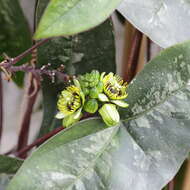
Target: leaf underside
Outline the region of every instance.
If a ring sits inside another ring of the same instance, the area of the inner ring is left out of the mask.
[[[186,40],[190,40],[190,29],[189,31],[190,25],[189,21],[190,13],[189,11],[190,7],[190,1],[188,0],[178,1],[180,0],[168,0],[170,1],[162,0],[148,0],[144,1],[140,0],[123,0],[118,9],[125,17],[127,19],[131,22],[140,30],[148,36],[155,42],[159,45],[164,48]]]

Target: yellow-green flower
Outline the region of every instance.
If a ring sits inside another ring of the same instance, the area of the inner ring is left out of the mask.
[[[120,76],[116,75],[112,74],[114,73],[110,73],[106,75],[104,74],[106,73],[102,73],[100,79],[102,81],[103,85],[103,93],[101,93],[98,95],[98,99],[102,102],[109,103],[109,102],[114,104],[120,107],[127,108],[128,106],[128,104],[122,99],[125,99],[127,96],[128,95],[126,91],[127,89],[127,83],[122,80]]]
[[[108,97],[109,99],[114,100],[118,100],[125,99],[127,96],[128,95],[126,91],[127,87],[127,82],[124,82],[121,78],[120,76],[116,75],[112,74],[114,73],[110,73],[107,75],[104,74],[106,73],[102,73],[101,78],[102,83],[103,81],[104,87],[104,92]]]
[[[57,106],[59,111],[56,116],[56,118],[61,119],[63,119],[63,123],[65,127],[67,127],[72,124],[79,120],[82,116],[81,112],[84,104],[84,96],[79,86],[75,85],[71,85],[61,92],[61,96],[60,94],[57,104]],[[76,80],[75,83],[77,84]]]
[[[81,107],[82,103],[80,96],[80,89],[77,87],[73,85],[68,87],[64,90],[62,91],[57,104],[58,109],[61,113],[63,117],[61,118],[63,118],[73,113],[79,108]]]
[[[129,106],[124,99],[127,97],[127,83],[122,80],[119,76],[112,73],[107,74],[103,73],[101,74],[97,71],[93,71],[79,77],[78,76],[78,81],[75,77],[73,80],[74,85],[71,85],[61,92],[61,94],[59,97],[57,105],[59,111],[55,117],[59,119],[63,119],[63,126],[67,127],[75,123],[80,120],[82,116],[82,112],[86,112],[92,114],[96,113],[98,111],[105,123],[109,126],[113,126],[118,124],[120,119],[119,113],[117,110],[118,106],[125,108]]]

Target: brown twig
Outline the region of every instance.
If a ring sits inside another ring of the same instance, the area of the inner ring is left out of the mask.
[[[3,128],[3,88],[2,79],[2,75],[0,71],[0,143],[1,143]]]
[[[35,49],[39,47],[48,41],[49,41],[49,39],[45,39],[43,40],[42,40],[34,45],[30,48],[26,50],[26,51],[14,58],[8,58],[4,61],[1,63],[1,66],[5,68],[9,67],[15,64],[28,55],[32,53]]]
[[[21,128],[19,136],[18,145],[17,150],[18,152],[27,146],[30,127],[31,113],[32,115],[33,106],[37,97],[37,96],[39,89],[41,76],[44,74],[49,76],[52,80],[52,83],[55,79],[55,75],[63,81],[66,82],[72,78],[72,76],[69,76],[63,73],[64,67],[62,64],[57,70],[50,70],[47,68],[51,65],[49,64],[45,65],[40,68],[35,68],[35,62],[33,65],[33,58],[30,62],[30,64],[27,63],[20,66],[15,66],[16,63],[26,56],[31,53],[34,53],[32,54],[33,56],[36,52],[36,48],[37,48],[48,41],[50,39],[45,39],[36,44],[18,56],[14,58],[10,58],[6,55],[4,61],[0,63],[0,68],[4,73],[8,81],[9,80],[11,79],[12,73],[19,71],[29,72],[30,76],[28,88],[26,94],[27,95],[25,105],[26,105],[21,123]],[[24,158],[28,155],[27,154],[23,154],[19,157]]]
[[[14,73],[20,71],[31,73],[37,78],[37,79],[43,75],[45,75],[51,78],[52,80],[53,81],[55,77],[59,78],[63,81],[66,82],[71,78],[73,77],[69,77],[67,74],[63,73],[64,67],[64,65],[61,65],[57,70],[53,69],[54,70],[47,69],[52,65],[50,64],[45,65],[40,68],[39,69],[34,67],[34,66],[27,63],[25,64],[24,64],[20,66],[11,66],[6,68],[6,71],[9,73]]]
[[[36,140],[31,144],[27,146],[26,146],[20,150],[15,152],[16,153],[13,153],[15,156],[23,158],[23,156],[25,156],[27,152],[31,150],[33,148],[42,144],[47,140],[55,135],[64,129],[65,129],[64,127],[60,127],[58,128],[57,128],[47,134],[40,138]],[[88,113],[87,113],[80,119],[82,120],[92,117],[93,117],[93,115]]]
[[[58,128],[57,128],[44,136],[38,139],[31,144],[25,147],[19,151],[15,153],[15,156],[20,157],[24,157],[22,156],[26,155],[27,152],[36,146],[38,146],[42,144],[47,140],[58,133],[64,129],[64,127],[60,127]]]
[[[174,190],[174,188],[175,184],[174,179],[173,180],[169,182],[168,186],[168,190]]]
[[[146,59],[147,57],[147,62],[149,62],[151,58],[151,45],[152,41],[147,37],[147,54]]]
[[[26,100],[25,105],[26,105],[24,110],[23,117],[21,121],[21,130],[19,136],[17,151],[19,151],[27,145],[28,141],[30,126],[31,117],[34,104],[36,100],[39,89],[39,85],[35,78],[31,73],[29,76],[29,81],[28,88],[26,92],[26,96],[27,96],[25,100]],[[24,158],[28,155],[24,154],[23,153],[22,158]]]
[[[4,73],[6,77],[7,80],[10,80],[12,73],[19,71],[27,72],[31,72],[35,77],[39,79],[40,76],[44,74],[49,76],[53,81],[55,76],[55,75],[59,78],[66,82],[70,79],[69,76],[63,73],[64,67],[64,65],[62,65],[56,70],[48,70],[49,64],[43,66],[39,69],[35,68],[34,65],[29,64],[27,63],[20,66],[15,66],[16,63],[29,54],[30,54],[39,47],[48,41],[50,39],[45,39],[37,43],[27,50],[21,54],[14,58],[12,58],[8,57],[5,53],[4,56],[5,60],[0,63],[0,68]]]
[[[136,73],[136,69],[137,67],[138,61],[140,50],[143,34],[140,31],[139,32],[136,28],[133,36],[132,45],[130,52],[128,61],[127,66],[126,75],[125,73],[124,79],[125,81],[130,82],[134,77]]]

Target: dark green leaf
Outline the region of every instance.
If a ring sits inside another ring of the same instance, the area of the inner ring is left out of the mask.
[[[114,190],[118,189],[149,190],[159,190],[167,184],[174,176],[187,156],[190,148],[190,91],[188,84],[190,77],[190,42],[178,45],[164,51],[145,68],[137,77],[130,86],[128,91],[130,95],[128,101],[131,104],[127,113],[123,115],[126,121],[122,122],[118,126],[106,129],[105,125],[101,120],[93,119],[81,122],[69,129],[60,133],[38,149],[23,165],[10,184],[7,190],[14,190],[16,188],[20,190],[30,189],[28,190],[44,190],[69,190],[73,189],[78,190],[84,189],[85,190],[105,189]],[[27,185],[22,182],[27,181]],[[101,131],[98,130],[105,129]]]
[[[189,162],[185,161],[179,171],[177,175],[176,176],[174,182],[175,180],[175,186],[174,190],[182,190],[183,188],[184,183],[186,175],[186,174],[188,167],[187,168],[188,163]]]
[[[52,37],[59,36],[66,36],[76,34],[80,32],[88,30],[91,28],[96,26],[106,20],[122,0],[103,0],[94,2],[94,0],[87,0],[89,1],[83,0],[57,0],[55,1],[50,1],[50,2],[39,24],[38,29],[35,36],[36,39]]]
[[[20,178],[26,182],[27,180],[27,183],[25,183],[25,188],[21,183],[16,180],[16,181],[12,183],[8,189],[17,189],[22,190],[23,188],[29,190],[35,189],[35,190],[39,189],[40,190],[57,189],[51,185],[53,184],[45,185],[43,179],[44,178],[39,179],[39,183],[33,184],[33,183],[39,176],[38,169],[42,168],[44,166],[45,167],[41,174],[44,175],[45,178],[48,177],[48,181],[50,181],[51,175],[55,177],[55,179],[58,177],[63,183],[64,181],[63,177],[62,179],[62,174],[56,171],[56,168],[61,168],[58,163],[64,163],[64,159],[63,154],[65,154],[62,150],[62,146],[65,145],[72,140],[77,140],[77,139],[99,131],[107,127],[106,126],[100,119],[94,119],[87,119],[89,120],[79,122],[79,123],[71,128],[68,128],[63,134],[62,132],[57,135],[56,134],[56,138],[51,139],[46,143],[47,147],[44,149],[44,145],[39,148],[40,151],[38,151],[32,154],[36,157],[35,158],[34,160],[29,158],[24,164],[25,166],[21,168],[17,175],[16,173],[16,178]],[[29,168],[28,169],[29,175],[22,175],[26,168],[25,167]],[[50,171],[53,166],[55,170],[55,173]],[[66,189],[62,187],[64,186],[59,186],[58,190],[59,189]],[[74,158],[70,157],[70,161],[72,162]],[[50,164],[50,159],[48,158],[54,158],[52,159]],[[35,171],[37,171],[37,175],[35,175]],[[43,166],[40,166],[42,163],[43,161]],[[79,149],[80,151],[80,147],[78,147]],[[72,150],[69,151],[72,152]],[[60,158],[61,155],[61,160]],[[45,160],[43,159],[46,158]],[[54,182],[57,183],[56,181]]]
[[[31,37],[28,25],[25,19],[22,11],[17,0],[11,1],[13,0],[0,0],[0,27],[1,25],[0,34],[0,54],[5,53],[7,53],[10,57],[14,57],[18,55],[31,46]],[[24,85],[23,84],[24,73],[18,72],[13,76],[13,80],[20,86]],[[29,59],[24,59],[17,64],[18,65],[25,63]]]
[[[115,72],[116,68],[115,59],[115,48],[113,30],[113,26],[109,20],[104,23],[98,27],[88,32],[78,35],[66,38],[61,37],[52,39],[47,43],[40,48],[38,53],[39,57],[39,61],[38,65],[41,66],[51,62],[51,68],[58,68],[62,64],[66,66],[65,71],[69,74],[76,75],[85,73],[89,72],[93,69],[98,69],[96,70],[110,72]],[[41,130],[40,135],[41,136],[52,130],[54,128],[61,125],[60,121],[57,121],[54,117],[57,111],[56,107],[57,97],[58,93],[64,88],[64,84],[59,81],[52,83],[50,79],[44,79],[43,83],[42,83],[44,107],[44,116]],[[37,16],[38,21],[45,7],[49,1],[45,0],[38,0],[38,7]]]
[[[22,165],[23,161],[18,159],[2,155],[0,155],[0,173],[12,174],[16,172],[20,167]]]

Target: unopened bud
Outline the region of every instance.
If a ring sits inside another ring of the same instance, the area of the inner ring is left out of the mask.
[[[91,99],[87,101],[84,106],[84,110],[89,113],[95,113],[98,109],[98,103],[96,99]]]
[[[118,124],[120,120],[120,117],[115,105],[111,104],[104,104],[100,110],[99,108],[99,112],[101,116],[105,123],[109,126],[113,126]]]

